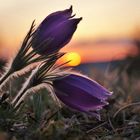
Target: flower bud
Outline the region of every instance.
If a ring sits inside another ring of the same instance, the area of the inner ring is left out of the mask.
[[[32,47],[38,54],[42,55],[46,55],[54,53],[58,51],[70,41],[73,35],[77,28],[78,23],[80,22],[82,18],[72,18],[75,16],[72,16],[72,5],[70,8],[63,11],[61,11],[55,12],[47,16],[39,26],[36,31],[36,32],[33,37],[32,43]]]
[[[82,75],[74,74],[70,74],[70,75],[58,80],[54,81],[53,83],[56,96],[60,99],[63,103],[71,108],[81,111],[94,116],[99,119],[100,119],[100,115],[97,111],[103,108],[103,106],[107,105],[108,103],[106,101],[110,95],[111,95],[109,91],[98,83],[89,78]]]

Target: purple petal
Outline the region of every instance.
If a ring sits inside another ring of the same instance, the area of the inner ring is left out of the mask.
[[[42,55],[46,55],[54,53],[58,51],[65,45],[70,41],[77,27],[77,25],[80,21],[83,18],[71,19],[76,15],[72,15],[72,5],[70,8],[62,11],[58,11],[53,13],[46,17],[43,21],[39,26],[33,36],[32,43],[32,47],[38,54]]]
[[[56,96],[65,104],[71,108],[84,112],[88,114],[93,115],[97,118],[100,119],[100,115],[97,111],[103,108],[103,106],[107,105],[109,103],[105,101],[110,95],[109,96],[109,91],[96,82],[82,75],[71,73],[70,75],[58,80],[55,80],[53,83],[53,88],[54,86]]]
[[[65,93],[58,92],[60,91],[58,90],[55,92],[57,97],[66,105],[73,109],[75,109],[79,111],[84,112],[90,115],[92,115],[99,119],[100,119],[100,116],[97,112],[96,114],[96,110],[102,109],[103,106],[106,105],[105,103],[101,102],[102,101],[94,97],[89,94],[82,93],[82,91],[73,91],[72,93],[70,89],[67,89],[67,91],[64,91]]]
[[[93,96],[89,94],[84,92],[84,91],[77,88],[73,89],[71,86],[67,87],[66,86],[68,85],[64,86],[63,87],[63,93],[61,87],[55,86],[56,90],[56,95],[60,98],[62,99],[60,100],[65,100],[66,102],[70,102],[74,104],[76,104],[83,107],[84,108],[88,109],[89,110],[95,110],[101,107],[102,106],[106,105],[106,103],[105,103]],[[60,91],[61,88],[61,93]]]
[[[46,28],[49,30],[44,30],[44,32],[42,32],[42,35],[40,31],[40,39],[38,38],[40,41],[38,43],[40,42],[44,42],[42,41],[50,38],[53,41],[49,41],[47,45],[47,46],[38,47],[38,46],[36,43],[36,50],[41,54],[45,54],[43,53],[49,54],[59,50],[60,49],[65,45],[71,40],[72,36],[75,31],[77,27],[77,25],[80,21],[83,18],[76,18],[78,19],[73,19],[67,20],[54,26],[55,27],[48,29],[50,28]]]
[[[62,85],[67,84],[67,86],[70,86],[74,88],[78,88],[97,98],[102,100],[106,100],[108,97],[109,96],[111,95],[109,91],[95,81],[90,79],[86,77],[73,74],[72,74],[68,76],[64,79],[61,79],[61,83]]]
[[[55,25],[65,21],[66,20],[70,18],[71,18],[72,12],[72,5],[70,8],[62,11],[58,11],[53,13],[49,15],[43,20],[38,29],[39,29],[40,32],[44,31],[45,29],[46,31],[46,26],[49,30],[49,28],[53,28]]]

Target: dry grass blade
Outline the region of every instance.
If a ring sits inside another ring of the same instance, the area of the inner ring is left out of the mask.
[[[140,105],[140,102],[135,102],[137,103],[132,103],[125,106],[121,108],[117,111],[115,113],[113,116],[113,118],[116,118],[119,113],[125,109],[126,109],[133,106]]]
[[[86,133],[89,133],[103,126],[107,124],[109,122],[105,121],[107,122],[104,122],[97,126],[87,131]]]

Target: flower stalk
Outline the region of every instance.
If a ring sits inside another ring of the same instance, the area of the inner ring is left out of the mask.
[[[5,83],[8,78],[8,77],[14,72],[10,69],[5,73],[4,74],[0,79],[0,86],[1,86]]]
[[[54,75],[51,71],[52,68],[57,60],[65,54],[63,53],[59,53],[57,54],[53,54],[51,58],[42,62],[36,69],[32,71],[32,73],[28,79],[23,86],[23,87],[16,96],[13,100],[12,103],[13,106],[15,107],[19,106],[19,105],[26,97],[27,93],[31,88],[31,90],[35,89],[33,88],[42,84],[51,84],[50,80],[57,77],[57,75],[55,72]]]

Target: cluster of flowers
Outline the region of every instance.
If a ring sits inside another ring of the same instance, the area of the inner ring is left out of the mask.
[[[31,75],[25,83],[22,88],[13,99],[11,103],[13,107],[17,108],[31,95],[29,91],[31,90],[37,92],[36,89],[45,85],[46,88],[51,91],[52,95],[66,105],[71,108],[94,116],[100,120],[100,114],[97,112],[109,103],[106,101],[111,94],[108,90],[99,84],[95,81],[81,74],[72,71],[68,69],[64,69],[64,65],[56,65],[56,61],[66,53],[58,52],[62,47],[66,45],[71,39],[73,35],[76,30],[78,24],[83,18],[74,18],[75,15],[72,15],[72,5],[70,8],[62,11],[58,11],[48,15],[36,29],[34,28],[35,26],[34,21],[31,26],[31,27],[22,44],[22,45],[14,59],[12,61],[10,66],[5,74],[1,77],[0,82],[1,87],[10,76],[15,74],[17,76],[24,73],[28,70],[32,71]]]

